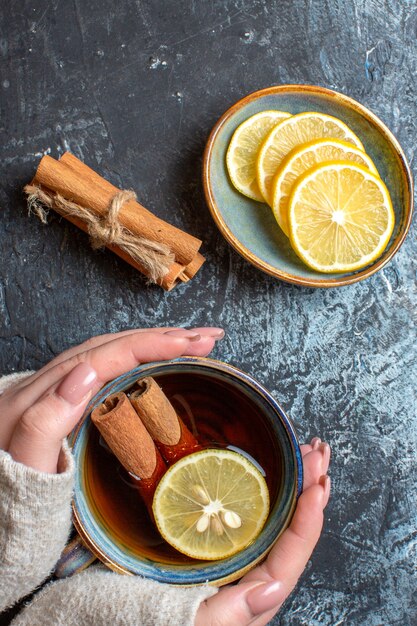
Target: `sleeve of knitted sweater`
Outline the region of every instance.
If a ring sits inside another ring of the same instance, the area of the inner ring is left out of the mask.
[[[198,606],[218,591],[214,587],[205,586],[184,588],[172,586],[135,576],[125,576],[111,572],[101,567],[90,567],[88,570],[72,577],[47,585],[21,613],[12,621],[12,626],[97,626],[194,626]]]
[[[59,474],[48,474],[39,472],[14,461],[7,452],[0,449],[0,611],[11,606],[17,601],[40,585],[51,572],[64,547],[70,530],[71,518],[71,501],[74,469],[72,455],[65,445],[63,471]],[[17,375],[0,379],[0,393],[16,381]]]
[[[26,371],[24,372],[14,373],[1,377],[0,378],[0,395],[7,389],[12,386],[28,377],[35,372],[32,371]]]
[[[65,471],[59,474],[48,474],[39,472],[14,461],[7,452],[0,450],[0,610],[7,608],[36,588],[51,572],[64,547],[70,531],[71,521],[71,502],[73,479],[73,461],[71,453],[65,447]]]
[[[37,587],[51,572],[65,544],[70,528],[70,504],[73,480],[73,460],[68,448],[64,446],[65,465],[63,473],[55,475],[41,473],[17,463],[4,451],[0,451],[0,611],[8,607]],[[95,566],[75,576],[46,585],[12,622],[13,626],[106,626],[193,626],[199,604],[216,593],[217,589],[205,585],[198,587],[180,588],[133,576],[122,576],[112,572],[101,566]],[[0,393],[9,386],[17,382],[17,377],[13,376],[0,380]]]

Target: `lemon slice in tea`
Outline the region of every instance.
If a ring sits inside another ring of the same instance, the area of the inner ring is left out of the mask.
[[[253,115],[238,126],[233,135],[228,148],[226,156],[226,164],[230,178],[235,188],[246,196],[257,201],[264,201],[256,180],[256,160],[259,149],[264,139],[274,126],[286,118],[291,117],[289,113],[276,110],[267,110]]]
[[[305,112],[293,116],[281,122],[271,130],[265,139],[258,153],[257,164],[257,179],[260,191],[268,204],[272,206],[272,180],[286,155],[293,149],[303,143],[325,137],[332,137],[341,139],[354,145],[363,150],[364,148],[360,140],[347,125],[337,118],[319,112]]]
[[[324,138],[305,143],[291,151],[289,155],[284,159],[273,180],[272,187],[272,208],[278,223],[286,235],[289,236],[288,215],[288,201],[297,179],[310,168],[322,162],[333,160],[339,160],[352,161],[364,166],[377,176],[378,172],[370,157],[364,152],[352,144],[339,139],[331,138]]]
[[[367,168],[349,161],[331,161],[313,167],[298,179],[289,201],[289,214],[290,240],[294,250],[305,263],[314,269],[323,272],[345,272],[357,270],[374,261],[386,247],[393,231],[395,218],[389,192],[381,179],[370,172]]]
[[[207,449],[184,457],[169,468],[157,487],[153,502],[153,511],[156,524],[163,538],[176,549],[192,558],[206,560],[216,560],[231,556],[251,544],[263,528],[269,512],[269,492],[264,478],[258,468],[241,454],[227,449]]]

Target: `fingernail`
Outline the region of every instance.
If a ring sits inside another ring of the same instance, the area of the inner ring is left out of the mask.
[[[246,599],[248,605],[253,614],[254,615],[258,615],[279,606],[284,601],[285,597],[282,581],[275,581],[270,583],[262,584],[248,592]]]
[[[331,482],[330,478],[328,475],[325,475],[321,476],[318,482],[323,488],[323,504],[324,508],[326,506],[329,499],[330,494]]]
[[[88,363],[80,363],[72,369],[70,373],[66,376],[57,389],[56,393],[69,403],[75,405],[79,404],[93,387],[97,379],[97,373]]]
[[[319,449],[321,452],[323,456],[323,471],[327,471],[328,466],[330,461],[331,450],[329,444],[323,442],[319,444]]]
[[[319,446],[321,442],[321,439],[317,437],[314,437],[311,441],[311,445],[313,449],[314,450],[318,449]]]
[[[185,329],[179,329],[177,330],[173,330],[167,331],[163,334],[168,335],[174,337],[181,338],[185,338],[192,342],[201,340],[201,335],[198,333],[194,331]]]
[[[208,337],[214,338],[215,340],[219,340],[223,338],[225,334],[225,332],[222,328],[214,327],[198,327],[200,328],[196,328],[190,329],[193,331],[198,333],[203,336]]]

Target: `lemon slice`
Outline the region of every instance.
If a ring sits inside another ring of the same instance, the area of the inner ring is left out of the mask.
[[[230,178],[235,188],[243,194],[252,199],[263,202],[263,197],[259,190],[256,180],[256,158],[260,147],[266,136],[276,124],[285,119],[291,116],[289,113],[273,110],[268,110],[255,114],[238,126],[233,135],[228,148],[226,156],[226,164]]]
[[[225,449],[207,449],[184,457],[169,468],[158,485],[153,499],[153,513],[158,528],[163,538],[177,550],[193,558],[207,560],[221,559],[232,555],[248,546],[256,537],[264,525],[269,512],[269,494],[265,480],[259,470],[247,458],[236,452]]]
[[[289,236],[288,215],[288,200],[297,178],[311,168],[319,163],[332,160],[345,160],[355,162],[367,168],[377,176],[378,172],[371,158],[364,152],[350,143],[339,139],[325,138],[308,142],[292,150],[282,163],[277,172],[272,182],[272,208],[278,223],[286,235]]]
[[[373,261],[380,255],[387,245],[393,230],[395,217],[389,193],[381,179],[362,166],[348,161],[332,161],[313,167],[298,179],[289,201],[289,213],[290,239],[294,250],[301,259],[313,269],[323,272],[346,272],[360,269]]]
[[[314,112],[305,112],[293,116],[279,123],[266,137],[258,153],[257,166],[257,180],[261,193],[268,204],[272,205],[272,194],[271,190],[272,180],[283,160],[293,148],[312,140],[328,137],[338,138],[353,144],[363,150],[363,145],[359,139],[341,120],[325,114]]]

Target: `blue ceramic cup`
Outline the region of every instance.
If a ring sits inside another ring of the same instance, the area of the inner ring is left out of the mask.
[[[175,360],[144,364],[124,374],[105,386],[92,400],[70,440],[76,463],[75,493],[73,503],[74,524],[79,536],[64,554],[58,566],[58,575],[69,575],[84,568],[96,557],[115,572],[139,575],[170,584],[189,585],[206,583],[223,585],[241,577],[264,558],[290,521],[301,491],[303,474],[301,450],[292,424],[280,406],[267,390],[250,376],[230,365],[207,358],[184,357]],[[110,394],[129,390],[139,378],[153,376],[166,392],[175,408],[182,406],[191,421],[190,428],[203,432],[205,442],[212,440],[212,444],[239,450],[267,468],[265,477],[270,488],[271,504],[269,516],[263,530],[251,545],[231,557],[216,561],[200,561],[187,559],[165,544],[149,521],[138,517],[126,518],[133,512],[128,508],[122,509],[121,492],[112,490],[102,459],[99,464],[92,451],[99,436],[90,419],[91,411]],[[211,411],[215,421],[208,425],[203,422]]]

